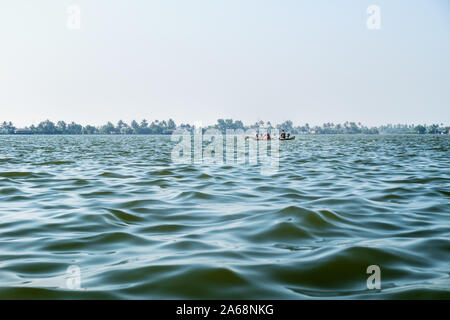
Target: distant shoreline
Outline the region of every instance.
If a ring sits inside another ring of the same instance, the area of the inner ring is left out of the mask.
[[[280,124],[272,125],[270,121],[265,122],[261,121],[251,125],[244,125],[242,121],[229,119],[218,119],[216,124],[201,128],[204,130],[216,129],[225,134],[229,130],[241,130],[245,131],[250,130],[263,131],[273,129],[284,130],[292,134],[303,135],[357,134],[370,134],[375,135],[382,134],[450,134],[450,126],[445,126],[441,124],[424,125],[390,124],[373,127],[368,127],[360,123],[350,122],[346,122],[342,124],[326,123],[320,126],[309,126],[309,124],[299,125],[295,125],[290,121],[286,121]],[[130,124],[120,121],[115,125],[110,122],[100,126],[87,125],[83,126],[74,122],[68,123],[61,121],[55,123],[49,120],[40,122],[37,126],[33,125],[21,128],[16,127],[12,122],[3,121],[0,126],[0,135],[116,135],[169,135],[178,129],[186,130],[192,132],[196,129],[196,125],[184,124],[177,125],[172,119],[160,121],[156,120],[151,123],[144,119],[139,123],[133,120]]]

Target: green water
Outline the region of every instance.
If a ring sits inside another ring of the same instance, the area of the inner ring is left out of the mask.
[[[294,141],[280,143],[281,162],[278,174],[263,176],[258,165],[213,165],[173,164],[170,156],[174,143],[166,136],[0,136],[0,298],[163,298],[297,299],[310,298],[349,298],[378,299],[401,298],[450,298],[450,201],[449,136],[300,136]],[[377,264],[381,270],[381,290],[368,290],[366,268]],[[80,272],[81,290],[68,286],[68,266],[77,266]]]

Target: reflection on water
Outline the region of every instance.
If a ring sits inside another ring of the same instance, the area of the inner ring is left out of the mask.
[[[438,136],[299,136],[297,140],[280,143],[280,170],[273,176],[263,176],[257,166],[228,165],[208,166],[171,163],[170,156],[174,143],[166,136],[0,136],[0,298],[273,298],[286,299],[335,297],[340,298],[450,298],[450,228],[449,137]],[[366,268],[377,264],[381,269],[381,290],[368,290]],[[80,291],[68,284],[76,284],[81,282]],[[79,274],[69,273],[79,267]]]

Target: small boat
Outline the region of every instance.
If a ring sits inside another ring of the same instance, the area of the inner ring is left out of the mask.
[[[294,140],[295,138],[295,136],[291,136],[288,138],[280,138],[278,139],[283,141],[286,140]]]
[[[248,139],[250,139],[260,141],[264,140],[265,141],[269,141],[272,139],[268,138],[270,139],[264,138],[258,138],[251,136],[245,136],[246,141]]]

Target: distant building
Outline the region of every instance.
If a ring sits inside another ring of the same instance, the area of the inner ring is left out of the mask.
[[[20,128],[18,129],[17,129],[13,132],[16,134],[33,134],[33,132],[27,128]]]

